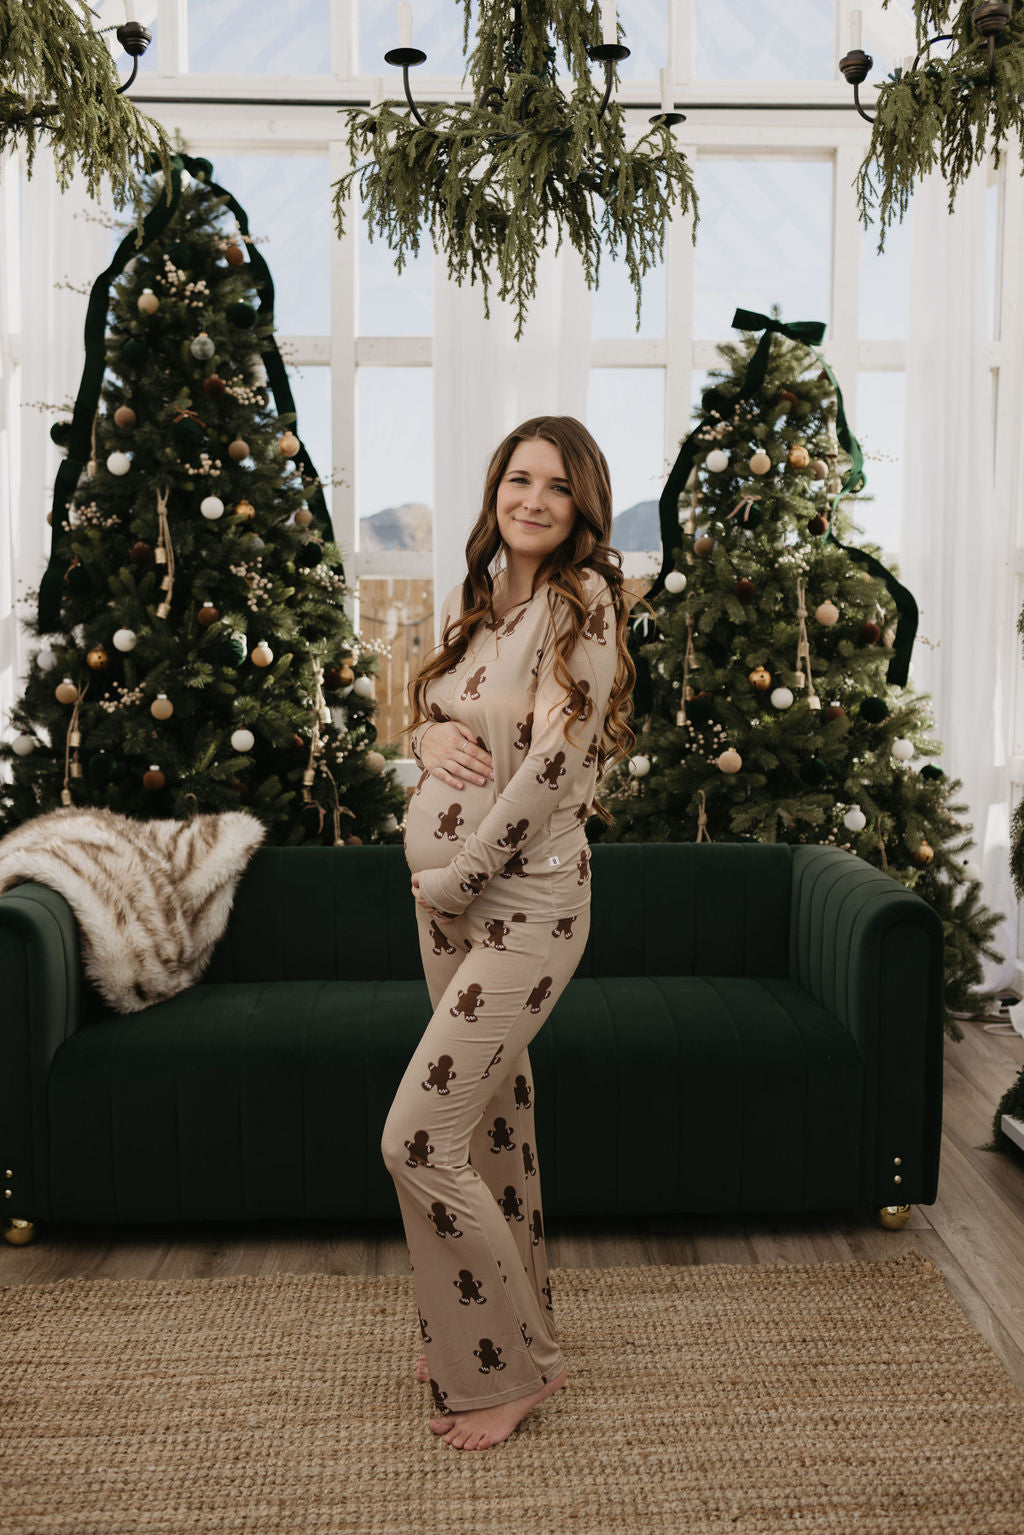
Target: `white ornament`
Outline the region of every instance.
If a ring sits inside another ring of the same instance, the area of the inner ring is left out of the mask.
[[[772,466],[770,457],[762,450],[757,450],[751,457],[749,461],[749,467],[752,473],[759,475],[764,475],[768,473]]]
[[[370,750],[366,754],[365,760],[367,768],[372,772],[379,774],[383,773],[387,766],[387,760],[382,753],[374,750]]]
[[[843,819],[844,825],[850,830],[856,832],[862,831],[866,825],[866,818],[857,805],[854,805],[848,810]]]
[[[893,757],[900,761],[909,761],[915,754],[915,750],[913,742],[907,739],[901,738],[894,741],[891,750]]]
[[[650,770],[650,759],[645,755],[639,754],[629,759],[629,772],[635,777],[639,778],[647,775]]]
[[[739,771],[742,766],[742,759],[739,753],[732,747],[722,752],[717,760],[717,764],[721,771],[728,774],[733,774]]]
[[[36,744],[32,737],[24,734],[21,734],[14,738],[13,745],[13,749],[16,754],[20,756],[27,756],[34,750]]]
[[[205,332],[195,338],[190,345],[192,356],[199,360],[208,360],[215,354],[215,345]]]
[[[224,503],[218,496],[212,495],[205,498],[201,503],[200,510],[203,516],[209,520],[219,519],[224,513],[225,509]]]
[[[44,648],[38,652],[36,659],[39,667],[43,670],[51,670],[57,663],[57,658],[54,652],[48,648]]]
[[[131,468],[131,460],[128,455],[116,449],[107,457],[106,466],[109,472],[117,476],[122,476],[128,473]]]
[[[364,698],[373,698],[375,695],[375,686],[373,677],[362,675],[356,678],[353,684],[353,688],[357,695]]]
[[[137,646],[137,634],[128,628],[122,628],[115,632],[113,639],[113,643],[118,650],[124,652],[132,651]]]
[[[259,387],[264,387],[267,383],[267,373],[261,359],[257,358],[252,365],[252,382]]]
[[[393,814],[389,814],[382,823],[382,828],[385,833],[393,833],[399,829],[399,823]]]
[[[668,592],[673,593],[678,593],[683,591],[687,584],[687,578],[685,574],[679,571],[673,570],[668,573],[665,578],[665,587]]]
[[[816,620],[824,626],[831,627],[837,622],[840,616],[839,610],[831,601],[826,601],[819,606],[815,613]]]
[[[965,860],[962,865],[962,870],[966,879],[970,881],[977,881],[981,879],[981,870],[979,866],[971,860]]]
[[[730,462],[728,455],[721,448],[715,448],[708,453],[705,462],[706,469],[712,473],[721,473],[728,469]]]
[[[790,708],[794,701],[794,696],[791,690],[785,687],[781,687],[774,689],[770,696],[772,705],[779,710],[784,710]]]
[[[253,748],[255,741],[254,735],[248,728],[239,728],[231,735],[231,744],[235,751],[243,754],[248,752]]]

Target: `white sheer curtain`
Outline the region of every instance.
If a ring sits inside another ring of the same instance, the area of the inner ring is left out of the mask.
[[[441,256],[435,259],[435,321],[434,344],[435,454],[434,589],[437,609],[444,594],[466,574],[466,537],[481,508],[484,479],[489,458],[502,439],[521,422],[543,413],[585,418],[590,355],[592,299],[577,252],[565,242],[556,258],[552,244],[540,253],[536,291],[520,342],[515,342],[513,306],[498,301],[492,288],[490,319],[485,318],[481,287],[451,282]]]
[[[30,179],[24,178],[18,156],[9,157],[0,169],[3,216],[0,220],[0,441],[0,735],[7,740],[15,735],[9,712],[22,694],[30,656],[38,648],[21,621],[34,607],[25,594],[38,586],[49,554],[51,529],[47,522],[60,455],[48,434],[54,420],[69,419],[84,364],[84,325],[89,289],[96,276],[108,265],[113,238],[98,204],[89,198],[79,177],[62,193],[48,153],[40,149]]]
[[[1016,974],[1016,903],[1009,872],[1009,771],[1013,678],[1007,674],[1012,653],[1014,529],[1010,518],[996,518],[993,473],[993,412],[987,321],[991,299],[986,278],[986,170],[982,165],[959,191],[954,214],[947,212],[948,187],[933,173],[914,194],[911,289],[907,360],[905,468],[901,575],[917,599],[921,615],[911,682],[916,691],[931,693],[935,736],[944,746],[940,766],[964,785],[954,800],[967,806],[964,819],[972,826],[976,846],[967,854],[981,869],[983,903],[1003,916],[992,942],[1006,957],[1002,966],[984,960],[984,986],[1010,985]]]

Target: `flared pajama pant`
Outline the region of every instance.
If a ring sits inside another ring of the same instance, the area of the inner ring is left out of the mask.
[[[583,955],[590,927],[590,908],[570,918],[487,919],[466,914],[440,922],[416,902],[421,953],[433,1014],[398,1088],[383,1131],[382,1153],[396,1186],[409,1249],[421,1333],[436,1408],[442,1413],[491,1406],[532,1392],[561,1372],[564,1365],[556,1338],[545,1246],[538,1157],[534,1127],[534,1084],[527,1047],[549,1015]]]

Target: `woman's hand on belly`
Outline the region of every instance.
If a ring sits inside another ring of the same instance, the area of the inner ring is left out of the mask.
[[[434,908],[420,895],[419,888],[419,875],[415,873],[411,875],[412,892],[415,900],[420,904],[434,917],[440,920],[456,920],[450,919],[443,913]]]
[[[424,733],[419,750],[425,769],[443,782],[460,789],[464,787],[464,777],[479,785],[494,777],[492,755],[479,746],[475,736],[468,726],[456,720],[437,722]]]

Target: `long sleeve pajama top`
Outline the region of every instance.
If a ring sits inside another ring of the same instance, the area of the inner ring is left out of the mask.
[[[460,770],[461,790],[424,771],[408,804],[404,843],[409,870],[420,875],[420,894],[434,909],[457,917],[472,903],[479,916],[561,917],[577,913],[589,905],[589,848],[583,828],[597,787],[597,744],[604,743],[604,724],[618,663],[614,606],[607,581],[589,567],[581,573],[587,613],[580,638],[566,663],[575,685],[570,695],[554,675],[556,635],[567,633],[571,609],[565,599],[545,585],[498,620],[479,624],[460,663],[426,685],[425,701],[430,717],[412,737],[412,751],[420,767],[419,740],[434,721],[459,720],[473,730],[478,744],[492,755],[494,778],[479,786]],[[461,613],[461,582],[445,597],[442,630]],[[595,706],[586,724],[578,713],[585,698]],[[577,743],[565,737],[566,722]]]

